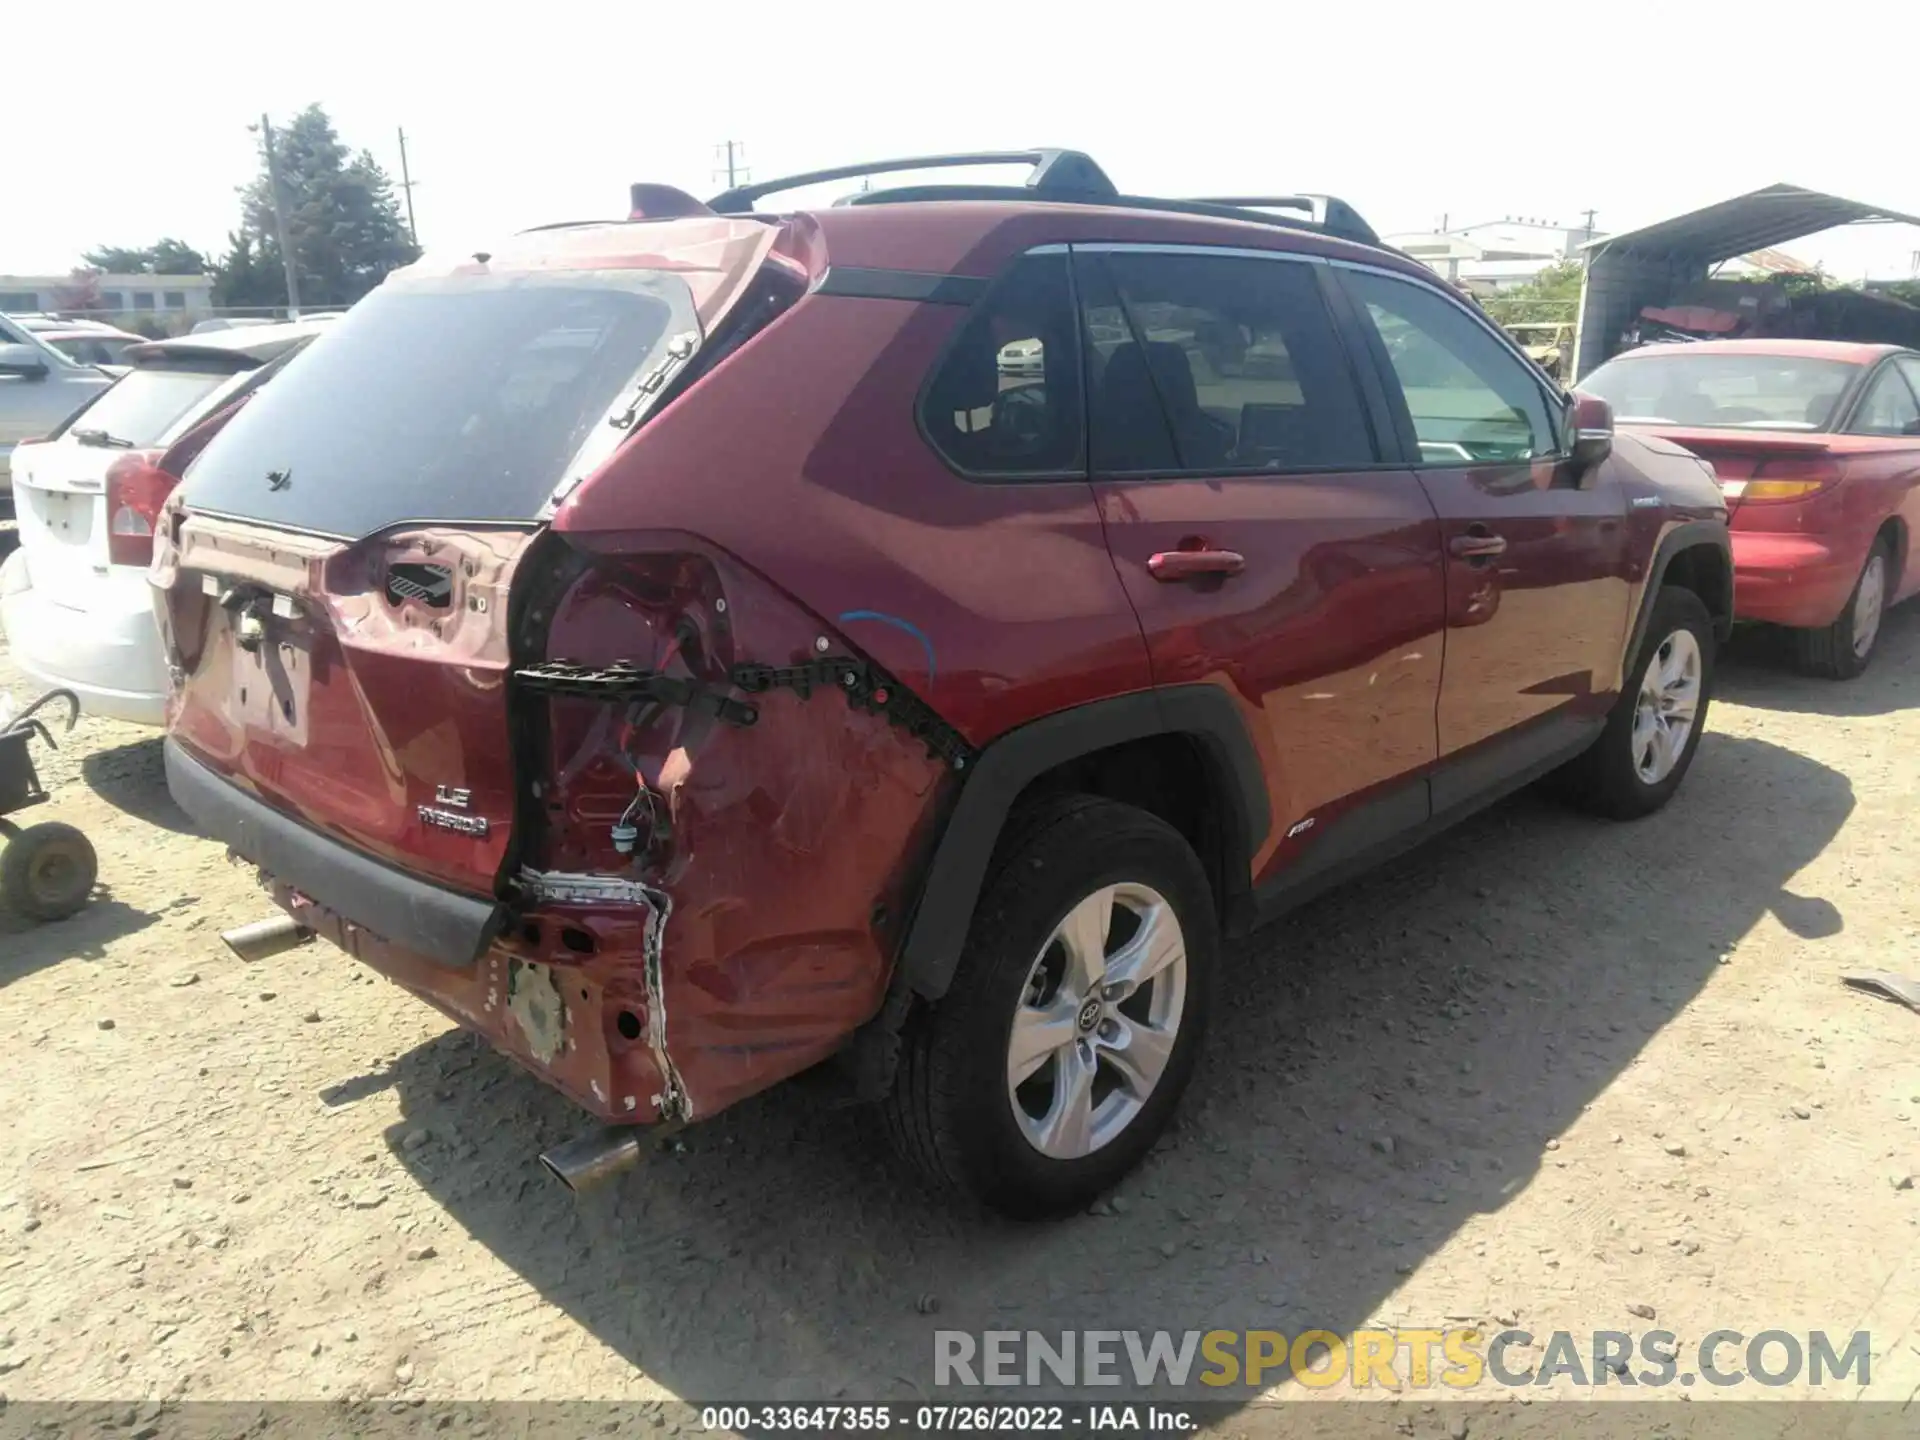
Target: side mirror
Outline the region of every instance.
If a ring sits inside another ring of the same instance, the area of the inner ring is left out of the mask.
[[[47,374],[49,368],[43,355],[36,348],[25,344],[0,344],[0,376],[13,376],[32,379],[42,378]]]
[[[1570,456],[1573,465],[1583,472],[1589,471],[1605,460],[1611,453],[1614,435],[1614,419],[1610,403],[1603,398],[1575,390],[1571,396],[1569,427],[1572,437]]]

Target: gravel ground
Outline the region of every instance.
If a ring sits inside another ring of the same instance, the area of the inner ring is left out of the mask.
[[[916,1188],[888,1158],[868,1117],[793,1085],[704,1123],[610,1188],[576,1201],[540,1174],[535,1153],[581,1128],[569,1105],[387,983],[321,946],[248,967],[218,946],[217,931],[267,913],[248,873],[192,833],[164,792],[157,739],[138,729],[87,721],[46,768],[56,817],[84,826],[101,852],[101,892],[73,921],[38,928],[0,914],[0,1089],[13,1121],[0,1135],[0,1385],[12,1399],[175,1399],[927,1398],[934,1328],[1214,1328],[1517,1323],[1534,1331],[1652,1328],[1629,1307],[1647,1307],[1687,1345],[1715,1328],[1873,1332],[1872,1398],[1909,1402],[1920,1381],[1920,1051],[1920,1016],[1842,988],[1840,972],[1862,966],[1919,973],[1910,825],[1920,770],[1920,613],[1893,614],[1876,669],[1852,686],[1798,679],[1760,642],[1737,646],[1690,782],[1667,813],[1635,826],[1598,825],[1527,794],[1236,948],[1210,1055],[1176,1132],[1103,1212],[1050,1227],[1015,1227],[956,1212]],[[1589,1393],[1559,1380],[1541,1398],[1581,1403]],[[1424,1396],[1398,1409],[1439,1435]],[[0,648],[0,685],[25,689]]]

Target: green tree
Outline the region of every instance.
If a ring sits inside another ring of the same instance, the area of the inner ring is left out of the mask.
[[[182,275],[207,273],[207,258],[195,248],[170,236],[145,247],[103,246],[87,252],[82,256],[87,265],[99,271],[117,274],[153,274]]]
[[[288,242],[294,255],[303,305],[349,305],[371,290],[390,271],[413,260],[418,252],[409,239],[390,179],[367,151],[352,152],[341,142],[325,110],[314,103],[273,134],[273,144],[285,208]],[[270,182],[263,154],[260,174],[242,190],[244,232],[250,239],[251,261],[278,274],[281,264]],[[274,299],[285,299],[283,280]]]
[[[286,299],[284,276],[276,251],[269,253],[264,242],[244,229],[230,232],[227,253],[213,267],[213,304],[223,308],[265,308],[284,304]]]
[[[1549,322],[1572,322],[1575,318],[1584,279],[1584,264],[1576,258],[1550,264],[1525,283],[1502,290],[1484,300],[1484,307],[1498,323]]]

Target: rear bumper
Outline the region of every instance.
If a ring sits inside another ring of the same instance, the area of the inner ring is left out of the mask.
[[[522,922],[503,929],[506,907],[449,891],[374,860],[260,801],[207,769],[170,738],[164,748],[169,789],[179,806],[208,834],[263,870],[275,903],[309,929],[435,1007],[601,1119],[613,1123],[651,1123],[661,1118],[663,1097],[671,1090],[648,1040],[652,1010],[640,963],[649,927],[662,922],[650,909],[628,905],[600,914],[591,907],[548,907],[539,923]],[[568,948],[569,925],[592,937],[593,958],[583,961]]]
[[[1801,534],[1734,530],[1731,534],[1735,579],[1735,617],[1799,628],[1821,628],[1834,622],[1845,606],[1867,557],[1871,536],[1859,539]]]
[[[104,606],[84,612],[51,602],[45,593],[32,588],[30,558],[24,550],[7,557],[7,583],[0,584],[0,626],[4,626],[13,659],[21,670],[45,686],[70,689],[79,698],[84,713],[144,725],[164,724],[167,680],[159,632],[141,582],[138,607],[129,604],[123,586],[103,589]]]
[[[502,908],[496,903],[445,889],[383,864],[251,796],[187,755],[171,737],[165,744],[165,768],[171,796],[202,831],[300,892],[403,948],[447,966],[468,967],[479,957],[501,922]]]

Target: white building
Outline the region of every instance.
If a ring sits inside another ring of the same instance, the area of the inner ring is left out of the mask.
[[[1581,247],[1600,234],[1589,227],[1570,227],[1543,220],[1511,217],[1441,230],[1386,236],[1386,243],[1421,261],[1449,281],[1480,293],[1492,293],[1527,282],[1547,267],[1579,257]]]
[[[118,274],[103,273],[94,278],[99,292],[98,305],[87,308],[90,317],[110,320],[117,315],[201,318],[211,313],[213,278],[209,275]],[[72,275],[0,275],[0,313],[46,313],[72,310],[61,300],[72,293],[76,283]]]

